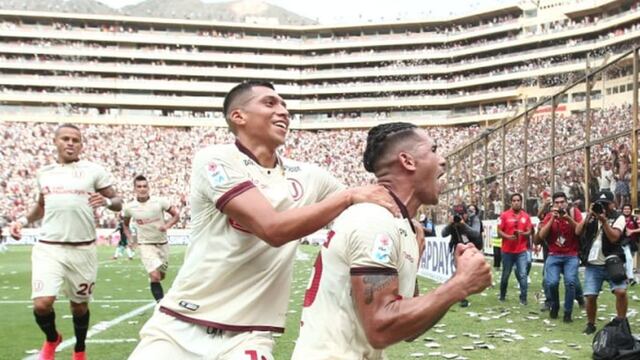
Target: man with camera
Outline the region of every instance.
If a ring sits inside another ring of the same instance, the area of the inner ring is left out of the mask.
[[[555,192],[552,198],[552,207],[543,220],[538,235],[533,238],[535,243],[546,242],[548,249],[548,256],[545,263],[545,277],[544,282],[549,294],[550,318],[557,319],[560,305],[559,298],[559,288],[560,274],[563,273],[565,290],[564,313],[563,322],[568,323],[572,322],[572,312],[578,281],[578,272],[579,260],[578,256],[579,240],[577,235],[581,232],[584,225],[581,213],[575,208],[568,209],[567,197],[564,192]]]
[[[498,220],[498,234],[502,239],[502,250],[503,270],[500,285],[500,301],[505,301],[508,282],[514,264],[516,268],[516,277],[520,286],[520,303],[527,306],[527,292],[528,288],[527,275],[527,245],[533,228],[530,216],[522,208],[522,196],[517,193],[511,195],[511,208],[503,212]]]
[[[463,205],[457,205],[452,208],[452,214],[449,218],[449,223],[443,229],[441,233],[442,237],[452,236],[449,242],[449,248],[450,252],[454,252],[456,248],[457,244],[463,244],[472,243],[477,249],[482,251],[483,246],[482,231],[482,225],[481,221],[477,215],[477,209],[473,204],[468,208]],[[463,299],[460,303],[460,307],[468,307],[469,303],[467,299]]]
[[[606,190],[599,193],[591,207],[589,213],[584,220],[582,226],[579,230],[578,235],[585,234],[581,241],[581,256],[586,257],[585,282],[584,292],[586,299],[586,308],[588,323],[584,331],[585,334],[593,334],[596,330],[595,324],[597,307],[597,298],[604,281],[608,281],[612,292],[616,297],[616,312],[618,318],[625,318],[628,306],[626,276],[624,268],[625,256],[619,241],[626,225],[624,216],[617,213],[613,192]]]

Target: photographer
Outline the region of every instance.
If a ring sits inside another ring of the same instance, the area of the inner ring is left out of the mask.
[[[477,209],[475,206],[471,205],[468,210],[464,205],[453,206],[451,217],[449,215],[449,223],[443,228],[441,233],[442,237],[452,236],[449,242],[449,249],[452,253],[459,243],[463,244],[472,243],[477,249],[482,251],[483,246],[482,235],[482,224],[476,213]],[[460,307],[469,307],[469,302],[465,299],[460,302]]]
[[[618,214],[615,209],[614,194],[606,190],[600,192],[582,224],[578,235],[585,234],[581,241],[581,256],[586,257],[585,281],[584,292],[586,299],[586,308],[588,323],[584,331],[585,334],[593,334],[596,330],[595,324],[597,307],[597,298],[604,281],[608,281],[612,292],[616,297],[616,310],[618,318],[626,318],[628,305],[626,277],[624,269],[625,254],[619,242],[626,226],[624,216]]]
[[[545,261],[544,276],[544,283],[549,296],[550,318],[557,319],[560,305],[559,298],[559,285],[561,272],[563,274],[565,293],[563,322],[568,323],[572,322],[572,310],[578,284],[578,272],[579,260],[578,256],[579,242],[578,235],[582,230],[582,214],[574,208],[568,209],[567,197],[564,192],[556,192],[552,198],[552,206],[549,213],[544,216],[539,232],[534,238],[536,244],[546,242],[548,249],[548,255]]]

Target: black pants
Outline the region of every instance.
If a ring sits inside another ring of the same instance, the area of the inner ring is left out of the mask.
[[[493,246],[493,253],[494,263],[493,267],[497,269],[499,269],[501,265],[501,247],[499,247]]]

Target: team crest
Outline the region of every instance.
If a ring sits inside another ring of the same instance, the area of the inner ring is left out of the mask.
[[[296,179],[292,178],[288,178],[290,195],[291,195],[294,201],[297,201],[301,199],[304,193],[304,191],[301,183]]]
[[[392,249],[392,242],[386,234],[378,234],[375,239],[372,251],[372,256],[374,260],[383,263],[389,263],[391,259],[390,258],[391,253]]]
[[[207,165],[207,177],[210,183],[214,188],[227,182],[229,179],[222,165],[219,165],[214,162],[212,162]]]

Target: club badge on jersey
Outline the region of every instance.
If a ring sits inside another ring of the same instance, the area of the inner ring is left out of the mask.
[[[374,243],[372,254],[373,259],[381,263],[390,263],[390,257],[392,249],[392,242],[386,234],[380,234],[376,236]]]
[[[229,180],[228,176],[225,171],[222,165],[219,165],[213,162],[212,162],[207,165],[207,176],[209,181],[214,188],[225,183]]]

